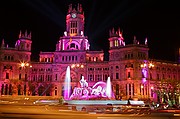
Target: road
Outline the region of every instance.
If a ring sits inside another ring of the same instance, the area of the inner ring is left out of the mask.
[[[86,111],[75,111],[71,106],[67,105],[60,105],[56,103],[43,104],[33,103],[38,99],[24,98],[10,98],[6,99],[2,98],[0,100],[0,119],[140,119],[180,119],[180,114],[174,114],[174,112],[161,112],[157,113],[157,112],[149,114],[114,114],[100,113],[96,111],[98,110],[92,110],[88,112]]]
[[[64,107],[51,105],[52,106],[46,105],[26,105],[8,104],[1,104],[0,107],[0,118],[3,119],[44,119],[140,119],[138,118],[145,119],[179,119],[180,117],[180,116],[174,116],[173,113],[153,113],[149,115],[145,115],[141,114],[142,115],[134,114],[105,114],[92,112],[78,111],[69,110],[68,107]]]

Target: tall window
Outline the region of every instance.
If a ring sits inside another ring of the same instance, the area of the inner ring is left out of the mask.
[[[57,96],[57,87],[55,87],[55,96]]]
[[[25,81],[27,81],[27,74],[25,74]]]
[[[64,61],[64,55],[62,58],[62,61]]]
[[[152,73],[150,73],[150,79],[152,79]]]
[[[111,79],[113,79],[113,73],[111,73]]]
[[[72,21],[70,25],[71,29],[70,27],[70,34],[77,34],[77,21]]]
[[[162,75],[163,79],[165,79],[165,75],[163,73]]]
[[[89,75],[88,76],[88,81],[93,81],[93,75],[91,74]]]
[[[56,73],[55,80],[57,80],[57,75]]]
[[[115,46],[118,46],[118,40],[115,40]]]
[[[134,96],[134,84],[126,84],[126,95],[132,96],[133,94]]]
[[[77,61],[77,56],[75,56],[75,60]]]
[[[97,80],[100,81],[101,79],[101,75],[97,75]]]
[[[159,81],[160,77],[159,79],[159,74],[157,74],[157,78]]]
[[[26,85],[24,85],[24,95],[26,95]]]
[[[66,62],[67,60],[67,55],[66,57]]]
[[[1,95],[5,94],[4,93],[4,84],[2,84],[1,89]]]
[[[12,95],[12,84],[10,84],[9,87],[9,95]]]
[[[116,73],[116,79],[119,79],[119,73]]]
[[[19,81],[21,78],[21,74],[19,74]]]
[[[131,95],[131,90],[132,92],[131,85],[131,84],[129,84],[129,95]]]
[[[119,69],[119,66],[116,66],[116,69]]]
[[[119,84],[116,84],[116,95],[119,96]]]
[[[111,43],[110,41],[110,47],[114,46],[113,45],[112,41]]]
[[[143,95],[144,95],[144,90],[145,86],[142,84],[140,84],[140,94]]]
[[[151,97],[153,97],[153,89],[151,89]]]
[[[105,74],[105,81],[107,81],[108,76],[109,75]]]
[[[128,72],[128,78],[132,77],[130,76],[130,72]]]
[[[6,72],[6,79],[9,79],[9,73]]]

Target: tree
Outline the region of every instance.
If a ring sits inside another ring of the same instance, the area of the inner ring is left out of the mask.
[[[156,81],[154,85],[155,85],[155,87],[154,91],[157,95],[158,97],[158,102],[161,103],[167,103],[171,106],[175,104],[178,104],[178,97],[176,97],[180,94],[179,89],[180,84],[180,80],[170,79],[163,79],[160,81]]]

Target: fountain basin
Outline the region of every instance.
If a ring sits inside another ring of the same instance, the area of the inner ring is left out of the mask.
[[[127,105],[128,104],[128,100],[121,100],[123,101],[117,100],[65,100],[65,103],[68,103],[68,105],[105,105],[109,104],[116,105]],[[144,101],[138,101],[130,100],[129,103],[130,101],[130,105],[144,105]]]

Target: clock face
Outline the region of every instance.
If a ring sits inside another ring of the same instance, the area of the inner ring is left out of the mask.
[[[72,15],[72,18],[76,18],[76,14],[74,12]]]

